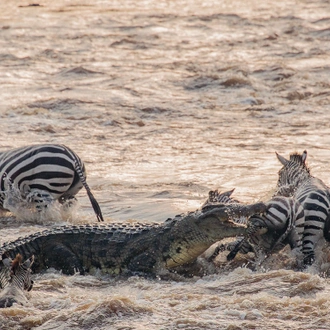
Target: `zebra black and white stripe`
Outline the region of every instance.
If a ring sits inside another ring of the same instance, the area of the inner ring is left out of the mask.
[[[10,259],[9,257],[3,256],[2,262],[3,266],[0,272],[0,288],[2,289],[6,287],[11,284],[17,288],[27,291],[31,290],[33,286],[33,282],[31,278],[31,267],[34,262],[34,256],[32,256],[23,262],[23,257],[19,254],[17,254],[14,260]]]
[[[299,202],[292,198],[279,196],[272,199],[266,203],[267,207],[267,211],[263,214],[251,216],[248,221],[247,233],[243,238],[228,246],[227,249],[231,250],[227,257],[227,260],[232,260],[238,252],[245,253],[252,251],[256,254],[258,262],[261,263],[269,254],[280,251],[285,245],[289,244],[291,249],[296,248],[300,251],[302,246],[305,216],[303,208]]]
[[[231,197],[231,196],[234,191],[234,189],[222,193],[220,190],[216,189],[218,190],[213,190],[209,191],[208,198],[203,204],[201,208],[203,208],[208,205],[219,204],[228,204],[239,203],[239,202]]]
[[[33,281],[31,278],[31,267],[34,261],[34,256],[32,256],[23,262],[22,256],[18,253],[13,261],[9,257],[3,256],[3,258],[0,262],[0,308],[11,307],[15,303],[19,303],[23,304],[26,299],[22,291],[30,291],[33,286]]]
[[[0,153],[0,208],[4,208],[4,201],[6,197],[6,193],[13,187],[19,190],[22,197],[32,201],[39,202],[45,199],[57,200],[62,203],[73,198],[83,186],[85,188],[98,220],[103,221],[102,213],[98,203],[94,197],[86,181],[86,174],[85,167],[78,155],[69,148],[63,145],[51,144],[43,144],[41,145],[33,145],[19,148]]]
[[[319,240],[323,235],[326,220],[329,215],[330,203],[330,196],[329,189],[320,179],[313,177],[310,173],[310,169],[306,166],[307,150],[301,154],[295,153],[290,155],[290,159],[288,160],[282,156],[276,153],[278,159],[283,166],[280,170],[277,186],[278,189],[276,195],[290,196],[301,204],[304,209],[305,217],[305,223],[303,237],[303,245],[302,249],[304,256],[304,264],[309,265],[313,263],[315,259],[315,247]]]

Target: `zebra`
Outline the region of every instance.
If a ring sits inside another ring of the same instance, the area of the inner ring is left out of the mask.
[[[231,197],[231,196],[235,189],[230,190],[225,192],[221,192],[217,189],[218,190],[213,190],[209,191],[209,195],[207,200],[202,204],[201,209],[201,210],[205,211],[210,207],[212,207],[212,205],[220,205],[233,204],[237,204],[241,203],[237,200]],[[233,220],[237,223],[246,225],[248,219],[244,217],[239,217],[241,218],[233,218]]]
[[[292,249],[296,248],[299,253],[302,249],[303,236],[305,221],[305,214],[302,205],[295,199],[288,197],[279,196],[273,198],[266,203],[267,209],[264,214],[257,214],[250,217],[248,221],[247,232],[244,237],[231,244],[222,247],[223,250],[227,249],[232,251],[226,256],[228,261],[233,260],[238,252],[245,254],[249,252],[254,252],[259,265],[263,262],[267,255],[280,251],[285,245],[289,244]]]
[[[86,181],[86,174],[85,167],[79,156],[68,147],[64,145],[56,144],[42,144],[38,145],[32,145],[6,151],[0,153],[0,208],[6,210],[4,203],[8,191],[14,187],[18,190],[21,196],[29,202],[35,203],[39,211],[42,206],[47,207],[52,201],[57,200],[63,205],[66,201],[71,201],[81,188],[85,188],[95,213],[98,221],[104,221],[101,210]]]
[[[305,223],[303,235],[303,243],[302,250],[304,257],[304,266],[312,265],[315,260],[315,247],[317,243],[323,235],[330,207],[330,194],[328,186],[321,180],[312,176],[309,168],[306,163],[307,155],[306,149],[302,154],[296,153],[291,154],[289,160],[276,153],[277,158],[283,166],[280,170],[277,185],[277,191],[275,196],[284,196],[291,197],[300,203],[304,209],[305,215]]]
[[[227,256],[228,261],[234,259],[238,252],[245,254],[249,252],[254,252],[259,263],[261,264],[268,254],[280,251],[285,245],[289,244],[292,249],[296,248],[299,253],[302,249],[302,240],[304,228],[304,210],[300,203],[291,198],[279,196],[273,198],[266,203],[267,207],[267,211],[263,214],[256,214],[247,219],[241,218],[234,221],[247,225],[247,231],[244,237],[239,237],[236,241],[225,244],[220,243],[215,249],[212,255],[207,258],[208,261],[213,261],[219,253],[227,250],[231,251]],[[215,204],[228,204],[239,203],[239,201],[230,197],[235,189],[222,193],[218,190],[210,191],[208,198],[204,203],[202,208],[206,208],[210,205]]]
[[[203,203],[201,207],[202,209],[206,206],[209,205],[222,203],[225,204],[239,203],[240,202],[236,200],[231,197],[231,196],[234,191],[234,189],[221,193],[220,190],[216,189],[218,190],[213,190],[209,191],[208,195],[208,199]]]
[[[215,189],[217,190],[212,190],[208,192],[208,197],[204,203],[202,204],[201,208],[204,212],[208,207],[217,204],[230,204],[239,203],[239,201],[231,197],[231,196],[235,189],[230,190],[222,193],[219,189]],[[207,261],[211,262],[218,256],[220,252],[222,252],[227,249],[231,250],[230,246],[234,244],[232,243],[226,244],[218,243],[212,254],[207,259]],[[240,223],[242,224],[246,224],[248,219],[242,218],[239,219],[235,219],[235,221]],[[239,239],[234,243],[236,244],[241,240]],[[243,239],[243,237],[240,238]]]
[[[25,304],[26,298],[23,292],[32,290],[33,285],[33,281],[31,278],[31,267],[34,262],[34,256],[32,256],[23,262],[23,257],[18,253],[13,261],[7,256],[2,256],[2,267],[0,264],[0,308],[4,308],[12,306],[14,302],[15,303]]]

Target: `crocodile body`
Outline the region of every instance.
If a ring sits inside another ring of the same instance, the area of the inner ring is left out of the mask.
[[[265,204],[259,203],[248,205],[236,204],[227,204],[207,205],[200,210],[175,217],[159,224],[123,223],[118,224],[63,226],[56,227],[4,244],[0,249],[0,255],[8,255],[13,257],[19,252],[24,259],[34,255],[35,258],[33,272],[40,272],[50,267],[60,270],[66,274],[72,274],[78,271],[82,274],[98,269],[105,273],[115,275],[123,273],[151,273],[156,274],[162,270],[166,269],[170,270],[192,262],[214,243],[226,237],[233,237],[244,234],[246,229],[243,225],[236,223],[232,220],[264,212],[266,208]]]

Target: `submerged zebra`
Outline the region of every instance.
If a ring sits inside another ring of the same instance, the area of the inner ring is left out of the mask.
[[[322,238],[326,220],[329,214],[330,206],[330,192],[328,186],[319,179],[314,177],[310,174],[310,170],[306,164],[307,152],[306,150],[301,154],[295,153],[291,154],[289,160],[276,153],[278,159],[283,166],[280,170],[277,185],[277,196],[286,196],[291,197],[300,203],[304,209],[305,217],[305,224],[303,236],[303,244],[304,264],[309,265],[313,263],[315,259],[315,247],[320,238]]]
[[[23,305],[27,302],[27,300],[24,294],[24,291],[31,291],[33,284],[31,277],[31,267],[34,261],[34,257],[33,256],[24,261],[21,255],[17,254],[14,260],[13,260],[8,257],[4,257],[0,264],[0,308],[4,308],[11,307],[15,303]]]
[[[43,144],[39,145],[33,145],[14,149],[0,153],[0,208],[5,209],[4,202],[8,193],[13,187],[18,190],[23,199],[36,204],[39,210],[42,206],[47,207],[52,201],[57,200],[61,203],[72,200],[81,188],[85,188],[98,220],[103,221],[102,213],[98,203],[94,197],[86,181],[86,174],[85,167],[79,156],[70,149],[64,145],[50,144]]]
[[[247,253],[251,251],[255,253],[259,266],[269,254],[277,252],[282,249],[285,245],[289,244],[292,249],[296,248],[299,252],[301,251],[305,217],[304,210],[300,203],[292,198],[279,196],[273,198],[266,203],[267,208],[266,212],[260,215],[256,214],[249,218],[247,232],[243,239],[237,241],[227,248],[232,251],[227,255],[227,260],[232,260],[238,252]]]
[[[247,231],[243,238],[239,238],[233,242],[226,244],[219,244],[212,255],[207,259],[211,261],[222,251],[227,250],[232,251],[227,255],[227,260],[233,260],[238,252],[245,254],[249,252],[255,252],[258,263],[261,264],[267,255],[277,252],[282,249],[285,245],[289,244],[292,249],[296,248],[300,251],[302,244],[302,238],[304,227],[304,211],[300,203],[291,198],[285,197],[275,197],[266,203],[267,209],[263,214],[255,214],[245,221],[247,225]],[[208,200],[217,201],[217,191],[210,191]],[[225,203],[231,204],[238,202],[229,196]],[[232,193],[232,191],[226,193]]]

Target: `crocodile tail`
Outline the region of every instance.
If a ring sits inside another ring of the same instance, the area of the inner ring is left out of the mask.
[[[102,221],[104,221],[100,206],[99,205],[97,201],[93,195],[86,181],[86,178],[83,172],[82,166],[81,165],[77,158],[75,156],[75,170],[77,173],[83,185],[86,190],[91,203],[95,213],[99,222]]]

